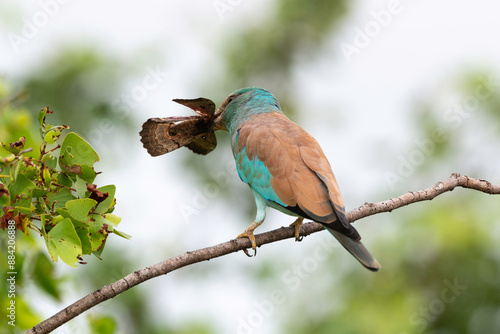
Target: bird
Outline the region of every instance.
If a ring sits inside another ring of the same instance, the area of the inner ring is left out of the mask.
[[[300,228],[305,218],[319,223],[338,240],[343,247],[350,253],[366,268],[372,271],[378,271],[381,266],[360,241],[361,237],[357,230],[348,222],[345,213],[345,208],[340,190],[330,164],[318,142],[307,132],[284,114],[276,97],[267,90],[257,87],[249,87],[237,90],[230,94],[220,106],[215,116],[213,130],[224,130],[229,132],[232,150],[236,165],[237,172],[241,180],[249,186],[254,196],[257,210],[255,220],[243,233],[239,234],[236,238],[247,238],[251,241],[252,249],[256,251],[256,244],[254,230],[265,221],[267,207],[272,208],[297,218],[293,224],[296,241],[301,241]]]

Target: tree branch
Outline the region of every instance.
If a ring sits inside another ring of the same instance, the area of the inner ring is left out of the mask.
[[[138,270],[119,280],[103,287],[93,292],[72,304],[56,314],[30,329],[25,333],[34,334],[48,333],[82,313],[98,304],[110,299],[131,288],[152,278],[160,276],[189,265],[219,257],[252,247],[250,241],[246,238],[233,240],[210,247],[186,253],[145,268]],[[399,197],[376,203],[367,203],[353,210],[346,213],[347,219],[351,223],[362,218],[379,213],[386,212],[414,203],[432,199],[445,192],[451,191],[458,187],[468,188],[491,194],[500,194],[500,185],[494,185],[487,181],[471,178],[454,173],[446,180],[426,189],[414,192],[409,192]],[[256,235],[256,242],[258,246],[294,237],[294,227],[282,227],[275,230]],[[323,230],[323,226],[318,223],[313,222],[302,225],[300,235],[305,236]]]

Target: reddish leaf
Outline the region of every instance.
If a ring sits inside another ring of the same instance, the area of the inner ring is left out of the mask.
[[[3,184],[0,184],[0,197],[5,196],[10,196],[9,192],[8,191],[4,186]]]
[[[90,184],[92,185],[87,185],[87,190],[91,192],[89,198],[94,200],[97,201],[98,204],[104,201],[109,195],[108,193],[104,193],[98,190],[96,185],[94,184]]]
[[[11,143],[10,142],[10,147],[13,148],[15,148],[24,147],[26,140],[24,136],[22,137],[20,137],[18,141]]]
[[[13,218],[16,223],[16,229],[20,230],[24,233],[26,233],[27,226],[28,220],[26,219],[27,215],[19,212],[14,218]]]
[[[12,220],[13,212],[14,212],[14,208],[10,206],[7,206],[3,208],[4,213],[0,219],[0,229],[1,227],[4,231],[8,226],[8,221]]]

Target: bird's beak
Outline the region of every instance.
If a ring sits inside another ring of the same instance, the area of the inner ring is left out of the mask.
[[[214,117],[213,125],[212,126],[212,130],[215,131],[220,130],[224,131],[228,131],[228,130],[225,126],[222,121],[222,114],[224,110],[223,109],[222,111],[220,106]]]

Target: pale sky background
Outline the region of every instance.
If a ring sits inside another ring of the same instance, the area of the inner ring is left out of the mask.
[[[452,83],[456,74],[468,69],[493,69],[492,75],[500,78],[500,48],[498,41],[500,4],[492,1],[400,1],[400,12],[391,16],[389,21],[349,63],[339,47],[343,43],[353,44],[358,30],[375,21],[373,13],[387,8],[390,1],[356,2],[340,27],[312,62],[308,59],[300,59],[292,77],[302,112],[296,121],[316,137],[332,164],[348,210],[369,201],[380,201],[407,191],[427,187],[455,172],[467,174],[498,148],[498,143],[490,143],[488,134],[493,128],[479,129],[473,118],[464,119],[464,133],[476,133],[463,149],[474,157],[468,166],[447,166],[426,183],[414,184],[409,176],[392,189],[385,180],[385,172],[396,172],[400,162],[418,147],[414,140],[423,140],[412,129],[412,109],[416,101],[431,99],[443,114],[459,99],[453,91]],[[171,116],[189,111],[172,102],[172,98],[192,98],[204,95],[203,86],[223,68],[218,58],[226,36],[236,33],[244,25],[254,25],[270,11],[273,1],[239,1],[221,20],[211,1],[153,1],[141,2],[107,1],[70,1],[51,8],[54,14],[16,52],[9,41],[8,33],[21,34],[22,27],[14,25],[0,31],[0,74],[9,78],[28,71],[63,45],[80,41],[103,49],[108,53],[128,60],[146,46],[162,56],[145,67],[142,74],[123,84],[123,92],[130,93],[148,74],[148,67],[168,73],[167,77],[138,104],[129,116],[137,130],[148,117]],[[123,217],[120,229],[133,236],[131,242],[111,236],[106,246],[118,245],[127,249],[127,256],[139,259],[138,268],[158,262],[186,251],[205,247],[232,239],[252,222],[242,223],[245,214],[238,211],[237,201],[253,200],[249,190],[247,199],[234,199],[236,204],[230,206],[216,195],[200,205],[199,196],[207,191],[179,166],[179,159],[190,152],[183,150],[158,158],[151,158],[142,147],[137,136],[134,147],[118,148],[118,154],[108,154],[109,147],[94,145],[101,156],[99,184],[116,184],[118,204],[115,213]],[[281,285],[257,287],[244,271],[251,271],[255,262],[278,256],[284,259],[284,274],[292,263],[301,263],[326,235],[320,233],[305,239],[301,245],[288,241],[260,248],[256,259],[248,259],[241,253],[198,265],[208,272],[206,279],[189,278],[190,268],[145,283],[141,287],[157,306],[153,316],[174,323],[197,318],[213,318],[221,333],[236,333],[240,319],[247,319],[257,308],[254,304],[267,298]],[[40,4],[3,0],[0,4],[1,20],[20,13],[31,22],[43,10]],[[356,223],[368,246],[384,238],[385,215]],[[52,305],[40,295],[40,312],[47,317],[90,291],[69,292],[62,305]],[[292,218],[269,210],[266,222],[259,228],[260,232],[292,223]],[[217,168],[222,166],[231,180],[228,186],[246,188],[235,175],[230,150]],[[283,319],[288,315],[275,311],[255,331],[259,333],[273,333],[277,330],[273,318]],[[336,245],[335,254],[328,261],[339,261],[339,268],[355,262]],[[189,204],[201,211],[186,222],[178,209]],[[500,174],[497,164],[492,164],[487,175],[472,175],[499,182]],[[76,325],[68,325],[55,333],[76,333]],[[297,295],[282,285],[287,301]],[[214,261],[220,261],[217,274],[208,269]],[[309,287],[322,279],[311,277],[304,281]],[[112,303],[121,302],[118,297],[100,306],[103,311]],[[58,264],[58,270],[75,274],[75,270]],[[382,263],[391,259],[377,258]]]

